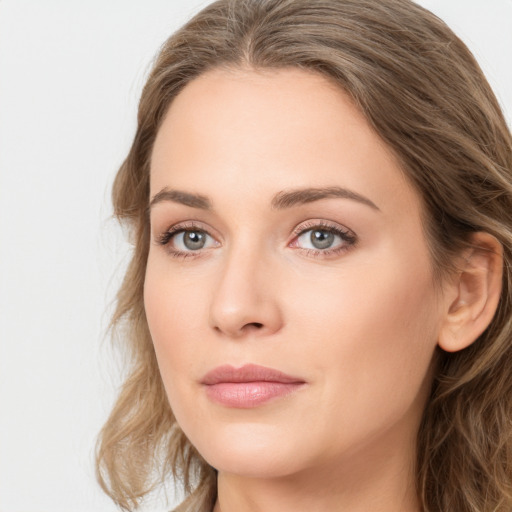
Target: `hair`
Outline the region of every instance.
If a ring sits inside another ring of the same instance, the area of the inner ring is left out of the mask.
[[[112,326],[130,352],[132,364],[110,416],[102,430],[97,447],[98,478],[104,490],[125,510],[135,510],[144,496],[172,476],[183,484],[187,498],[177,510],[211,510],[216,496],[216,472],[194,448],[176,423],[162,384],[144,310],[143,287],[149,244],[148,214],[150,157],[155,137],[171,102],[187,84],[207,71],[218,67],[260,70],[297,68],[323,75],[348,94],[376,132],[395,153],[407,178],[422,198],[424,209],[424,228],[435,274],[440,277],[453,268],[454,257],[469,243],[471,232],[485,231],[498,239],[504,250],[504,271],[502,291],[496,314],[486,331],[467,349],[451,354],[438,349],[433,381],[417,438],[416,479],[417,493],[423,512],[511,512],[512,500],[512,138],[497,101],[474,57],[463,43],[438,17],[409,0],[218,0],[202,10],[164,43],[149,75],[139,103],[137,130],[130,150],[115,179],[112,194],[115,216],[130,227],[134,252],[118,294]]]

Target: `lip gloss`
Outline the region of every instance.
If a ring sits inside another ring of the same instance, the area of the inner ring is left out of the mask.
[[[207,396],[214,401],[229,407],[240,408],[248,408],[255,407],[275,398],[287,395],[303,385],[301,383],[287,384],[276,382],[264,382],[228,383],[223,383],[207,386],[206,391]]]
[[[305,381],[270,368],[254,365],[245,365],[238,369],[231,366],[226,365],[217,368],[206,374],[201,383],[205,386],[205,392],[212,401],[228,407],[237,408],[251,408],[256,407],[276,398],[286,396],[304,385]]]

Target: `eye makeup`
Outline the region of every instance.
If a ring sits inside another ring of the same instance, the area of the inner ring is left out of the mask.
[[[358,240],[356,234],[351,230],[343,226],[323,220],[311,220],[299,225],[293,232],[296,238],[287,246],[296,248],[309,256],[321,258],[326,258],[340,255],[355,246]],[[329,239],[338,239],[338,243],[335,247],[321,248],[313,248],[299,247],[298,242],[303,238],[309,240],[313,244],[318,242],[323,243],[322,236],[318,237],[317,234],[327,234],[333,237]],[[310,237],[304,237],[307,232],[311,232]]]
[[[292,231],[293,239],[287,246],[299,251],[307,256],[317,258],[327,258],[340,255],[355,246],[358,240],[356,234],[347,228],[336,223],[320,220],[311,220],[302,223]],[[219,242],[201,225],[194,221],[187,221],[173,226],[157,236],[155,240],[156,244],[164,247],[171,257],[179,259],[196,258],[204,255],[205,251],[220,246]],[[309,243],[313,247],[304,247],[300,245]],[[315,247],[315,243],[321,246]]]
[[[203,247],[188,250],[178,249],[175,247],[177,238],[181,237],[182,239],[180,243],[183,247],[185,241],[184,237],[190,234],[195,234],[196,241],[192,240],[192,244],[198,240],[205,239],[208,237],[214,241],[214,247],[221,244],[215,240],[202,225],[194,221],[187,221],[172,226],[156,237],[156,243],[161,246],[164,246],[169,255],[174,258],[180,259],[195,258],[201,255],[205,248]]]

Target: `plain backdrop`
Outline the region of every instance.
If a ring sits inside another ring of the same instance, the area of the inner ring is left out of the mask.
[[[134,133],[137,101],[152,59],[163,40],[209,1],[183,0],[0,0],[0,512],[109,512],[117,509],[101,492],[94,479],[93,454],[95,438],[112,404],[123,367],[123,358],[111,348],[105,333],[114,295],[130,250],[111,214],[109,198],[111,182],[128,149]],[[443,18],[474,52],[504,108],[510,125],[512,114],[512,0],[424,0],[419,2]],[[169,510],[157,496],[144,506],[145,511]]]

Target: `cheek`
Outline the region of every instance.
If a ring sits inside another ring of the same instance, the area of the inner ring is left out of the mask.
[[[334,438],[342,432],[367,432],[396,422],[413,410],[417,417],[421,412],[428,387],[429,370],[437,342],[439,323],[436,298],[427,267],[421,261],[400,259],[395,255],[386,262],[384,256],[376,263],[351,268],[336,282],[323,281],[324,294],[314,294],[313,287],[304,290],[304,299],[300,307],[303,313],[297,315],[297,332],[308,333],[313,336],[305,348],[307,353],[299,355],[310,363],[313,371],[322,384],[323,393],[321,399],[326,410],[331,410],[333,430],[326,434]]]
[[[208,282],[203,272],[200,276],[190,272],[183,272],[169,264],[169,256],[162,254],[155,254],[150,251],[146,272],[144,288],[144,303],[149,326],[156,346],[163,343],[173,346],[169,341],[176,338],[177,343],[185,335],[193,337],[200,325],[204,324],[205,300],[205,293],[208,287]]]
[[[150,254],[145,278],[144,293],[144,300],[146,315],[160,371],[169,400],[174,409],[180,400],[180,396],[185,393],[186,386],[190,386],[191,378],[200,378],[198,368],[205,368],[208,360],[208,343],[205,328],[208,312],[206,298],[207,283],[204,276],[185,275],[174,269],[158,254],[155,258]]]

